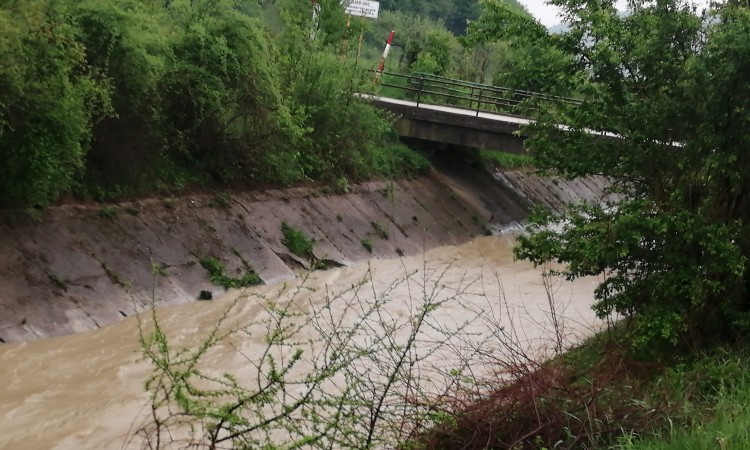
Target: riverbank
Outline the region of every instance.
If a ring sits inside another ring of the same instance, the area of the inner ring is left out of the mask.
[[[309,187],[259,192],[227,192],[219,194],[143,200],[116,204],[67,205],[48,209],[33,217],[16,218],[0,226],[0,339],[4,342],[26,341],[95,329],[117,321],[153,304],[166,305],[195,301],[203,290],[219,295],[224,289],[212,283],[208,272],[199,262],[211,258],[221,263],[227,275],[236,276],[251,268],[266,285],[293,279],[299,269],[310,268],[314,260],[328,267],[347,266],[359,261],[415,255],[435,247],[460,244],[478,236],[507,229],[517,229],[529,210],[529,205],[547,197],[544,204],[561,207],[565,201],[593,196],[597,183],[550,181],[516,171],[494,175],[500,184],[489,175],[448,168],[425,177],[394,182],[378,181],[343,187],[337,193],[328,188]],[[284,222],[301,231],[314,242],[311,258],[298,257],[283,245],[281,226]]]

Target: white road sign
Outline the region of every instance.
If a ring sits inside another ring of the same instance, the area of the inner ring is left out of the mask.
[[[344,0],[343,2],[346,8],[346,13],[354,16],[358,16],[370,18],[377,18],[378,16],[380,3],[378,1],[364,0]]]

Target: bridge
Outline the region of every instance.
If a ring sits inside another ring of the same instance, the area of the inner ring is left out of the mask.
[[[384,79],[389,81],[380,83],[385,93],[408,98],[407,100],[371,95],[364,96],[375,105],[396,115],[395,127],[400,136],[434,142],[521,154],[525,137],[519,133],[523,126],[533,122],[532,113],[543,104],[553,102],[577,105],[578,101],[573,99],[468,82],[432,75],[419,73],[408,75],[385,72]]]

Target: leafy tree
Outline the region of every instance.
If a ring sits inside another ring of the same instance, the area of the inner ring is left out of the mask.
[[[747,7],[736,4],[719,5],[702,14],[680,0],[634,3],[632,13],[622,17],[611,2],[555,0],[564,10],[572,29],[564,35],[559,47],[574,54],[580,76],[585,78],[582,106],[571,111],[550,110],[530,131],[534,136],[528,144],[543,169],[571,177],[599,175],[609,179],[614,197],[607,202],[574,207],[564,214],[539,214],[532,222],[532,234],[521,239],[516,255],[538,263],[554,260],[568,265],[562,272],[568,278],[596,275],[604,278],[596,291],[596,311],[603,316],[616,312],[634,318],[637,343],[696,343],[710,337],[740,336],[750,331],[749,275],[747,259],[750,254],[750,161],[746,125],[750,119],[750,83],[745,75],[750,68],[750,13]],[[556,125],[566,119],[564,132]]]
[[[430,58],[436,61],[435,69],[440,73],[446,73],[452,70],[454,56],[459,48],[458,41],[446,28],[444,22],[402,12],[392,12],[384,11],[374,26],[372,32],[368,34],[368,41],[373,45],[382,49],[382,41],[390,30],[395,30],[394,46],[398,48],[398,68],[408,69],[418,60],[423,53],[430,53]]]
[[[188,2],[175,0],[170,7],[170,13],[181,31],[172,46],[172,57],[162,84],[165,105],[164,115],[172,149],[179,152],[184,164],[205,169],[214,180],[221,182],[245,179],[259,169],[257,163],[264,150],[289,143],[299,132],[282,98],[278,67],[274,62],[276,50],[266,34],[255,20],[234,10],[231,2],[221,1]]]
[[[311,4],[289,0],[256,3],[239,0],[91,0],[71,1],[32,0],[3,2],[0,8],[0,164],[0,206],[42,206],[71,191],[103,200],[209,183],[265,182],[287,184],[308,180],[365,179],[383,172],[390,165],[377,163],[394,140],[389,123],[371,106],[352,97],[362,90],[367,76],[340,58],[341,50],[365,22],[354,20],[348,33],[343,6],[336,0],[321,0],[323,11],[317,39],[311,39]],[[434,48],[445,48],[444,42],[437,38]]]
[[[93,125],[91,148],[87,156],[87,184],[116,184],[131,179],[143,171],[144,166],[158,163],[166,143],[162,128],[163,114],[162,84],[168,67],[170,52],[169,29],[162,5],[148,7],[140,0],[123,0],[116,2],[96,0],[87,0],[76,3],[72,9],[72,20],[77,30],[77,38],[85,50],[86,60],[93,70],[107,86],[110,93],[114,114],[99,118]],[[154,176],[151,170],[142,176]]]
[[[443,0],[381,0],[381,9],[391,12],[399,11],[404,13],[434,20],[439,20],[444,21],[448,29],[455,35],[460,35],[464,33],[468,23],[476,18],[479,14],[479,8],[477,0],[463,0],[459,1]]]
[[[504,0],[481,0],[482,13],[479,18],[470,24],[467,36],[464,41],[468,45],[479,45],[491,43],[505,43],[509,51],[503,55],[502,69],[495,73],[493,84],[520,89],[559,95],[569,95],[579,85],[579,78],[576,73],[573,59],[570,54],[561,48],[558,35],[552,35],[521,6],[515,3]]]

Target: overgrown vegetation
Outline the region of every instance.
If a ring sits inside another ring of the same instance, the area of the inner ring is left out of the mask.
[[[284,185],[310,180],[334,183],[343,177],[355,181],[383,175],[411,174],[424,170],[424,162],[400,146],[385,116],[352,94],[373,89],[370,76],[339,57],[346,18],[338,1],[325,0],[317,39],[310,39],[310,3],[288,1],[272,2],[260,8],[239,0],[214,0],[153,2],[144,0],[96,0],[72,1],[32,0],[24,2],[5,2],[0,8],[0,77],[3,87],[0,97],[0,206],[42,206],[70,192],[104,201],[151,192],[174,192],[189,186],[265,183]]]
[[[244,270],[239,278],[226,275],[224,265],[218,259],[211,257],[200,258],[199,262],[204,269],[209,273],[209,277],[212,283],[222,287],[226,290],[231,289],[237,289],[262,284],[262,280],[254,270],[243,260]],[[201,297],[205,296],[202,291]]]
[[[467,390],[443,405],[446,420],[414,441],[414,447],[426,449],[467,449],[506,448],[535,450],[540,448],[634,450],[639,449],[743,449],[750,441],[747,422],[750,417],[748,405],[750,357],[745,349],[716,348],[696,355],[678,356],[667,362],[639,359],[619,341],[626,336],[614,329],[590,339],[581,346],[550,361],[528,359],[529,354],[519,347],[511,359],[495,360],[496,376],[481,381],[492,387],[489,392]]]
[[[283,237],[281,243],[289,249],[293,254],[303,258],[314,259],[313,250],[313,242],[311,238],[306,235],[303,231],[297,229],[285,222],[282,222],[281,229]]]
[[[491,170],[498,169],[534,169],[534,158],[526,154],[514,154],[488,150],[477,150],[477,154],[480,161],[484,167]]]

